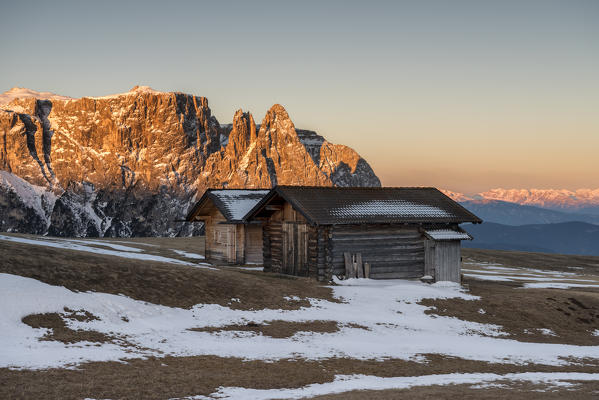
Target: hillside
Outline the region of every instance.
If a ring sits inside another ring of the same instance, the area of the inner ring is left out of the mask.
[[[183,217],[197,194],[209,187],[232,187],[266,188],[279,184],[339,186],[380,186],[380,181],[365,160],[349,147],[330,143],[315,132],[297,130],[284,107],[277,104],[270,108],[258,127],[251,113],[237,110],[230,125],[221,126],[213,115],[206,98],[183,93],[160,92],[147,87],[136,87],[128,92],[109,96],[74,99],[22,89],[5,93],[4,98],[7,103],[0,106],[0,136],[3,144],[0,148],[0,230],[61,236],[181,236],[197,232],[198,226],[188,226],[177,221]]]
[[[528,251],[569,254],[592,255],[599,255],[599,226],[582,222],[570,222],[546,224],[537,224],[517,226],[510,226],[488,222],[478,225],[468,225],[464,227],[474,236],[474,241],[462,243],[466,247],[489,249]]]
[[[0,235],[0,287],[0,397],[59,399],[104,398],[137,399],[204,398],[253,399],[326,398],[504,398],[587,398],[597,391],[599,350],[598,257],[577,257],[574,265],[565,266],[559,255],[548,270],[526,267],[529,254],[464,250],[465,289],[443,283],[431,285],[405,280],[348,280],[325,286],[311,280],[260,272],[254,267],[210,267],[201,261],[202,241],[197,238],[171,238],[82,240],[16,235]]]

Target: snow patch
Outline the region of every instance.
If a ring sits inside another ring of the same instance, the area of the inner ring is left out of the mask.
[[[69,239],[61,239],[55,238],[49,239],[45,238],[31,239],[21,237],[0,235],[0,240],[57,248],[88,252],[98,254],[109,255],[123,258],[162,262],[216,270],[218,269],[207,266],[171,258],[156,255],[141,253],[142,249],[134,249],[134,252],[128,251],[122,251],[103,249],[91,246],[86,246],[80,243],[93,241],[84,241]],[[97,241],[92,243],[96,245]],[[116,246],[119,247],[126,247],[124,246]],[[114,245],[108,245],[111,247]]]
[[[469,373],[435,374],[421,376],[399,377],[382,377],[367,375],[336,375],[334,381],[320,384],[311,384],[300,388],[266,389],[250,389],[239,387],[223,387],[209,397],[197,396],[185,397],[185,399],[206,399],[211,398],[257,400],[294,399],[311,398],[317,396],[329,395],[361,390],[377,390],[408,389],[421,386],[444,385],[475,385],[479,388],[489,387],[491,383],[499,381],[524,382],[539,384],[555,387],[569,387],[573,384],[569,381],[599,381],[599,374],[595,373],[560,372],[526,372],[500,375],[491,373]]]
[[[186,258],[195,259],[205,259],[205,257],[206,256],[195,253],[188,252],[181,250],[171,249],[172,251],[181,256]]]

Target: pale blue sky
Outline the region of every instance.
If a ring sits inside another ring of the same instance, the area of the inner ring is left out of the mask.
[[[599,1],[522,1],[306,2],[92,1],[64,2],[3,1],[0,16],[0,92],[19,86],[77,97],[102,95],[126,91],[138,84],[161,90],[177,90],[208,97],[212,110],[221,123],[229,123],[236,109],[250,110],[258,123],[272,104],[283,103],[297,127],[316,130],[332,142],[350,145],[368,160],[386,185],[431,185],[469,192],[496,187],[519,187],[560,188],[599,187],[599,44]]]

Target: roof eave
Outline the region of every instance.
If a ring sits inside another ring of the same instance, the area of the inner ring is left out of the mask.
[[[186,219],[187,222],[193,222],[197,213],[201,208],[208,197],[210,189],[206,189],[200,198],[188,213],[185,219]]]

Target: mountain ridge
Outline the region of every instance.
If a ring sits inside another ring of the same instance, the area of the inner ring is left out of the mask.
[[[39,99],[31,96],[14,99],[0,108],[0,168],[4,173],[0,186],[0,230],[28,230],[22,220],[31,219],[29,233],[46,233],[58,236],[87,236],[186,235],[198,230],[194,226],[172,222],[182,218],[195,197],[209,187],[229,187],[268,188],[278,184],[340,186],[380,186],[380,181],[367,162],[349,147],[331,143],[315,132],[296,129],[284,106],[274,104],[257,127],[250,112],[239,110],[235,113],[232,124],[222,127],[210,110],[207,98],[178,92],[160,92],[144,86],[137,86],[128,92],[95,98],[63,99]],[[15,186],[21,188],[20,193],[38,193],[40,197],[55,198],[49,213],[33,218],[42,207],[30,207],[31,201],[20,201]],[[5,177],[8,172],[21,180]]]
[[[488,222],[478,225],[469,225],[464,228],[475,238],[472,242],[464,241],[462,246],[467,247],[501,250],[509,250],[567,254],[590,255],[599,255],[599,226],[582,222],[570,222],[543,224],[533,224],[517,226],[512,226]]]

